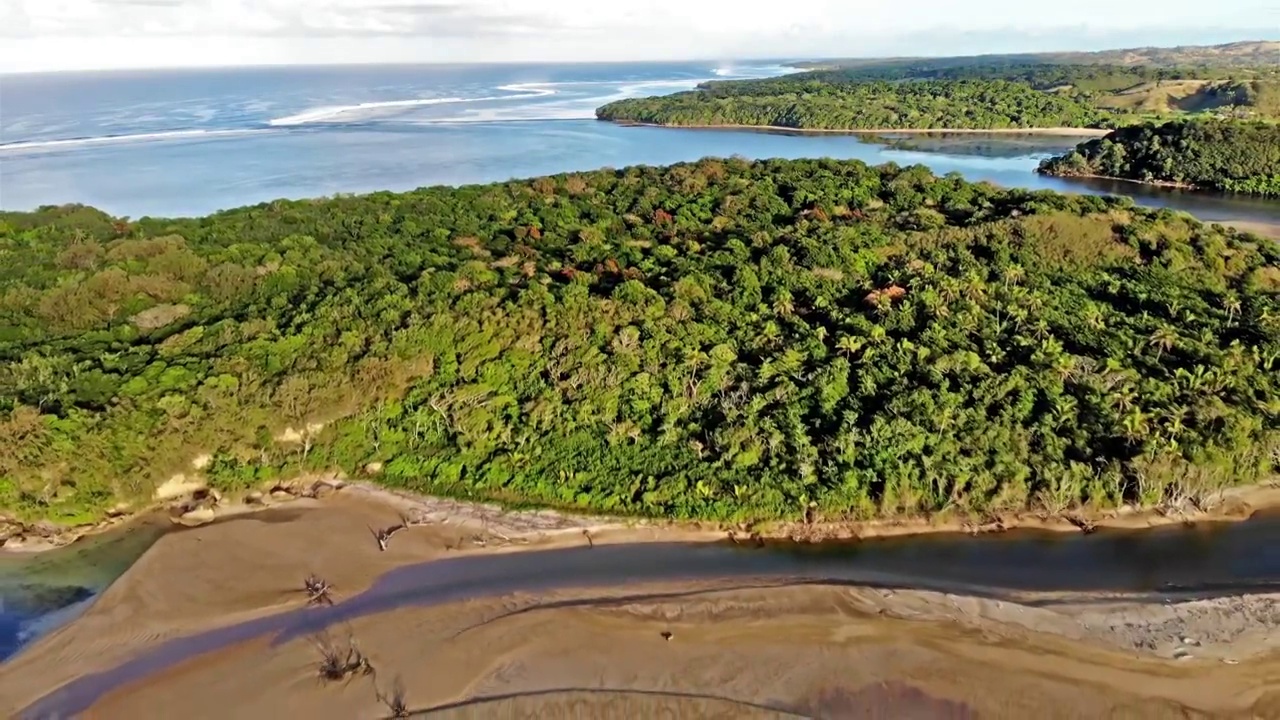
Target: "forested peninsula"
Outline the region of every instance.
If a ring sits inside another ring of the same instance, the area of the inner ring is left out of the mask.
[[[683,127],[753,127],[816,131],[964,130],[1039,130],[1063,128],[1108,129],[1149,120],[1196,116],[1242,119],[1280,119],[1280,56],[1272,43],[1242,43],[1206,48],[1142,49],[1091,54],[1043,54],[830,61],[813,70],[765,79],[703,82],[696,90],[663,96],[620,100],[597,109],[597,118],[609,121]]]
[[[757,81],[710,83],[697,90],[664,96],[616,101],[597,109],[597,117],[602,120],[675,126],[752,126],[802,130],[981,129],[1085,128],[1098,126],[1106,114],[1067,95],[1042,92],[1024,83],[1001,80],[935,80],[906,82],[849,80],[839,71]]]
[[[1238,122],[1184,121],[1160,124],[1146,123],[1116,130],[1104,137],[1083,143],[1071,152],[1044,161],[1039,168],[1040,173],[1062,176],[1100,176],[1260,195],[1280,197],[1280,124]]]
[[[240,494],[284,476],[334,469],[426,493],[622,514],[723,520],[861,518],[944,511],[978,515],[1005,509],[1175,505],[1270,476],[1280,454],[1280,246],[1183,216],[1137,208],[1124,199],[1002,189],[914,168],[831,161],[705,161],[662,168],[635,167],[478,186],[264,204],[192,219],[121,219],[78,205],[0,216],[0,511],[70,524],[100,516],[120,501],[142,503],[173,473],[199,473],[224,494]]]

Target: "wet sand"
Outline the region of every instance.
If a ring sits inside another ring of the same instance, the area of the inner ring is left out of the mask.
[[[85,717],[335,717],[386,717],[377,697],[402,683],[407,707],[446,717],[505,716],[850,717],[840,707],[883,707],[882,717],[1280,717],[1280,595],[1215,592],[1216,597],[1165,602],[1114,592],[984,591],[944,580],[929,590],[901,589],[912,580],[860,568],[862,583],[805,582],[751,571],[719,578],[661,578],[662,556],[630,555],[637,541],[706,539],[653,528],[580,529],[556,521],[519,536],[491,518],[477,524],[464,517],[400,532],[381,553],[368,530],[397,522],[397,508],[346,491],[306,509],[272,511],[166,535],[81,616],[4,665],[0,715],[85,709]],[[581,587],[537,589],[542,568],[527,551],[546,552],[597,568],[632,563],[634,582],[615,583],[616,569]],[[355,639],[377,673],[327,685],[317,678],[318,637],[339,646]],[[300,580],[313,571],[334,584],[336,606],[306,609]],[[487,595],[495,580],[473,559],[514,576],[526,560],[524,590]],[[208,631],[208,650],[163,656],[166,641],[176,648]],[[721,553],[774,553],[720,544],[699,549],[713,566]],[[439,603],[404,603],[434,578]]]

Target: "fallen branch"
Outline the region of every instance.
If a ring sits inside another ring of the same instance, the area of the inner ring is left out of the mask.
[[[410,717],[405,698],[405,692],[402,679],[398,676],[392,686],[390,695],[385,694],[375,685],[375,694],[379,702],[386,706],[391,713],[387,717],[392,720],[402,720]]]
[[[349,639],[346,648],[339,648],[321,637],[314,642],[321,654],[321,658],[318,668],[318,674],[321,680],[331,682],[342,681],[357,675],[374,675],[374,669],[370,661],[356,646],[353,640]]]
[[[308,605],[326,605],[330,606],[334,604],[331,594],[333,588],[328,581],[324,580],[313,574],[307,577],[304,581],[304,591],[308,597]]]

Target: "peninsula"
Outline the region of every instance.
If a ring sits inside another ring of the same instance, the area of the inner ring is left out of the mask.
[[[1109,177],[1141,182],[1269,196],[1280,196],[1280,124],[1260,122],[1183,121],[1162,124],[1146,123],[1119,129],[1102,138],[1082,143],[1075,150],[1042,162],[1038,172],[1051,175]]]
[[[1,278],[0,507],[20,519],[80,524],[180,491],[197,477],[224,497],[241,498],[294,475],[335,470],[427,494],[531,504],[620,515],[729,521],[858,519],[951,511],[979,516],[1005,509],[1183,505],[1204,502],[1229,485],[1257,483],[1273,470],[1280,432],[1280,247],[1183,216],[1134,208],[1129,200],[1004,189],[909,168],[827,160],[705,161],[662,168],[635,167],[468,187],[265,204],[195,219],[119,219],[80,205],[0,215],[6,260]]]
[[[704,82],[695,91],[615,101],[596,110],[600,120],[682,127],[737,127],[819,131],[881,132],[896,131],[1062,131],[1068,129],[1107,129],[1145,121],[1189,116],[1254,119],[1280,119],[1280,54],[1277,43],[1257,42],[1210,47],[1058,54],[830,61],[800,65],[809,71],[758,80]]]

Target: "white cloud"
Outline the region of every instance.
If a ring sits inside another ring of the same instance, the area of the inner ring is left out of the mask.
[[[1075,0],[1070,3],[1027,3],[1016,0],[811,0],[785,4],[772,0],[243,0],[0,0],[0,70],[21,70],[265,63],[665,59],[702,57],[965,52],[1056,49],[1126,37],[1177,37],[1183,42],[1212,41],[1212,28],[1229,28],[1235,37],[1273,35],[1280,24],[1280,5],[1271,0],[1128,0]],[[966,38],[969,46],[956,50],[954,41]],[[1018,47],[990,47],[1010,40]]]

